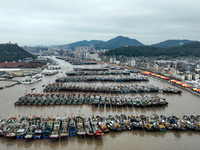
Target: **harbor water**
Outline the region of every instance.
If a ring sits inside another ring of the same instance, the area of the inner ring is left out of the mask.
[[[187,90],[182,89],[182,94],[151,93],[140,93],[118,94],[111,94],[114,96],[134,97],[147,96],[157,96],[166,98],[169,104],[167,106],[159,107],[149,107],[145,108],[127,107],[113,108],[103,107],[105,108],[93,107],[90,105],[73,105],[39,106],[15,106],[14,104],[18,99],[20,97],[27,93],[43,93],[44,86],[50,83],[54,83],[56,78],[65,76],[66,71],[72,71],[73,67],[96,68],[100,66],[100,64],[83,66],[74,66],[62,60],[57,60],[61,68],[58,74],[43,77],[42,81],[33,84],[27,85],[22,84],[0,90],[0,118],[8,118],[12,115],[17,117],[34,115],[39,116],[76,116],[81,115],[84,117],[89,117],[98,115],[103,116],[120,114],[131,115],[143,115],[150,116],[153,114],[164,115],[166,116],[171,115],[175,115],[178,117],[185,115],[200,115],[200,97],[187,91]],[[82,150],[104,150],[113,149],[118,150],[124,149],[128,150],[135,149],[142,150],[146,149],[151,150],[167,150],[171,149],[182,150],[186,150],[191,149],[196,150],[200,149],[199,143],[200,136],[200,132],[188,131],[180,131],[152,132],[148,132],[144,130],[130,130],[132,131],[114,132],[107,133],[99,139],[95,138],[88,138],[70,137],[69,139],[61,141],[52,141],[48,139],[28,141],[22,140],[10,140],[6,138],[0,137],[0,150],[26,150],[24,149],[32,150],[39,149],[52,150],[56,149],[60,150],[64,149],[77,150],[77,149]],[[81,84],[110,85],[131,85],[135,84],[142,85],[156,85],[159,87],[173,87],[171,84],[154,78],[149,78],[149,82],[133,82],[129,83],[117,82],[102,82],[84,83],[76,82],[77,85]],[[7,85],[6,81],[4,81],[0,84]],[[13,78],[16,80],[21,80],[24,78]],[[175,88],[179,89],[178,87],[174,87]]]

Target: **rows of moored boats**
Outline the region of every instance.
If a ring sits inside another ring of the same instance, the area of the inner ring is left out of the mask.
[[[107,77],[103,76],[105,77],[99,76],[89,76],[91,77],[85,76],[72,77],[66,76],[68,77],[62,77],[55,80],[57,82],[94,82],[98,81],[105,82],[127,82],[142,81],[149,81],[148,78],[144,77],[136,77],[124,76],[120,77],[112,76],[105,76]]]
[[[34,116],[26,117],[21,117],[18,122],[17,117],[11,117],[8,119],[0,119],[0,135],[9,139],[23,139],[27,140],[38,139],[53,139],[51,140],[66,139],[71,136],[88,137],[97,137],[99,138],[109,131],[119,131],[117,132],[123,131],[140,129],[140,130],[165,132],[167,130],[185,131],[187,130],[196,131],[200,131],[200,115],[195,116],[193,115],[189,116],[185,115],[179,118],[173,115],[168,116],[153,114],[152,116],[138,115],[133,115],[127,116],[122,114],[120,115],[109,115],[105,117],[97,116],[87,117],[83,118],[82,116],[78,116],[64,117],[63,118],[59,117],[38,117]]]
[[[171,87],[165,88],[160,89],[159,87],[152,85],[146,85],[148,86],[140,85],[111,85],[107,86],[101,85],[102,86],[90,85],[84,85],[70,84],[52,83],[54,84],[50,84],[46,85],[43,91],[46,92],[64,92],[66,91],[77,92],[75,91],[80,92],[105,93],[134,93],[151,92],[155,92],[172,93],[178,94],[182,93],[182,91]]]
[[[127,98],[118,96],[108,96],[92,94],[86,93],[88,94],[73,93],[75,94],[60,94],[56,93],[58,94],[27,94],[19,98],[17,102],[15,102],[15,105],[28,105],[26,106],[35,105],[40,105],[38,106],[46,105],[44,106],[51,105],[75,105],[90,104],[96,107],[119,107],[126,106],[133,107],[131,106],[138,107],[159,106],[163,106],[168,104],[168,102],[163,98],[157,96],[153,97],[147,97],[149,96],[130,98],[132,97]]]
[[[67,74],[65,75],[72,76],[80,76],[95,75],[130,75],[130,72],[118,71],[70,71],[65,73]]]
[[[73,68],[73,71],[97,71],[95,72],[100,71],[109,71],[109,68]]]

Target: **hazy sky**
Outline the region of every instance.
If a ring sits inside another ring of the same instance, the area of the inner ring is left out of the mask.
[[[200,0],[0,0],[0,43],[5,43],[9,41],[13,43],[17,43],[21,46],[26,45],[56,45],[67,44],[78,41],[85,40],[93,40],[93,39],[106,41],[120,35],[139,40],[142,44],[154,44],[165,40],[174,39],[187,39],[200,41]]]

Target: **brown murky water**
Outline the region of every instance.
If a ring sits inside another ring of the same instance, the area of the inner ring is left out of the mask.
[[[98,115],[105,116],[109,114],[113,115],[122,113],[127,115],[142,114],[149,116],[155,113],[159,115],[166,115],[173,114],[177,116],[181,116],[184,114],[191,115],[195,115],[200,114],[200,97],[193,94],[187,91],[181,90],[184,92],[180,95],[170,94],[158,94],[158,96],[165,97],[169,103],[168,106],[155,108],[129,108],[125,107],[121,108],[95,108],[91,106],[86,105],[78,106],[34,106],[30,107],[26,106],[14,106],[14,102],[16,102],[20,96],[24,95],[26,92],[30,92],[32,88],[36,88],[33,92],[41,93],[43,88],[42,85],[55,82],[53,81],[58,77],[62,77],[67,70],[72,70],[73,66],[61,60],[57,60],[62,68],[59,74],[51,76],[45,76],[41,82],[35,83],[31,85],[17,85],[13,87],[1,90],[0,91],[0,118],[8,118],[11,114],[14,116],[19,117],[19,115],[24,116],[29,116],[30,114],[38,116],[61,116],[61,117],[65,115],[70,116],[73,112],[73,115],[77,115],[81,114],[88,117],[94,115]],[[53,149],[67,149],[74,150],[72,149],[86,150],[95,149],[99,150],[116,149],[127,149],[125,150],[134,149],[167,150],[172,149],[189,150],[187,149],[199,150],[200,148],[199,144],[200,136],[200,132],[187,131],[183,132],[171,131],[167,131],[166,133],[154,132],[148,132],[141,130],[134,130],[130,131],[116,132],[111,132],[103,136],[102,139],[91,139],[85,138],[71,137],[65,141],[56,141],[54,142],[46,139],[44,140],[36,140],[28,142],[24,140],[13,140],[11,141],[5,138],[0,137],[0,150],[35,149],[46,149],[44,150]],[[160,87],[167,87],[172,85],[155,79],[150,79],[150,82],[136,83],[139,84],[154,84]],[[145,94],[122,94],[126,97],[134,97],[146,95],[150,96],[153,95],[157,95],[154,93],[147,93]],[[104,84],[124,84],[122,83],[100,83],[96,82],[95,84],[99,85]],[[93,66],[82,66],[85,67],[95,67]],[[17,79],[22,80],[22,77]]]

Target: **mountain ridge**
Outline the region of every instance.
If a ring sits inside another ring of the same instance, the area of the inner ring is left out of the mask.
[[[118,47],[129,46],[151,46],[164,48],[176,46],[193,42],[197,42],[196,41],[184,39],[184,40],[175,39],[173,40],[168,40],[162,41],[158,43],[149,45],[144,44],[139,41],[135,39],[130,39],[132,38],[121,36],[121,35],[107,41],[99,40],[89,40],[91,41],[84,40],[71,43],[57,46],[61,49],[64,48],[73,49],[77,46],[85,46],[94,45],[95,47],[95,49],[113,49]]]

